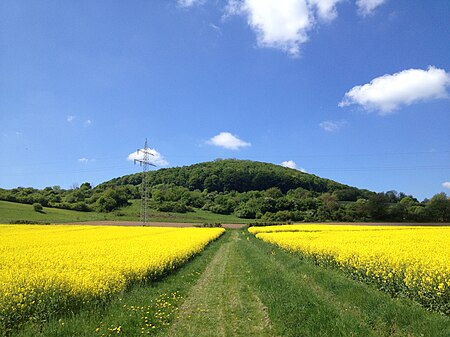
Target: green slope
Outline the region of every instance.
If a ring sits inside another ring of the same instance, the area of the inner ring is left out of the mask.
[[[86,221],[100,221],[104,220],[119,221],[139,221],[139,216],[140,200],[132,200],[130,206],[121,209],[110,213],[83,212],[44,207],[44,213],[39,213],[34,211],[32,205],[22,204],[4,201],[0,201],[0,224],[10,223],[15,221],[22,220],[44,223],[64,223]],[[246,223],[251,220],[241,219],[233,215],[224,215],[216,214],[206,211],[195,209],[196,211],[182,214],[161,212],[150,210],[149,221],[160,222],[167,222],[216,223]]]

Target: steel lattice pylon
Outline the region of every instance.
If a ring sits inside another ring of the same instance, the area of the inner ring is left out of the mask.
[[[139,163],[143,168],[142,174],[141,191],[141,199],[140,218],[142,225],[146,225],[148,217],[148,211],[149,189],[149,178],[147,173],[150,166],[156,166],[150,162],[150,156],[154,155],[148,147],[148,143],[146,138],[145,144],[143,149],[138,149],[137,152],[138,156],[141,152],[143,155],[142,159],[134,159],[134,164]]]

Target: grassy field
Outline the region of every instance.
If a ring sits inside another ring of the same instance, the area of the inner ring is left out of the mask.
[[[133,200],[130,206],[121,209],[110,213],[82,212],[52,208],[45,207],[42,213],[36,212],[31,205],[10,202],[4,201],[0,201],[0,223],[9,223],[12,221],[22,220],[33,221],[44,223],[68,223],[73,222],[110,220],[119,221],[139,221],[140,200]],[[159,212],[155,210],[150,210],[149,217],[149,221],[160,222],[181,222],[204,223],[204,222],[213,223],[217,222],[222,223],[247,223],[251,220],[241,219],[233,215],[224,215],[216,214],[198,209],[193,212],[183,213],[173,213]]]
[[[140,336],[144,335],[165,336],[450,336],[450,320],[448,316],[428,311],[409,299],[391,297],[373,286],[352,280],[339,271],[320,267],[307,260],[301,260],[298,255],[290,253],[257,239],[244,229],[227,231],[221,238],[214,242],[190,262],[162,280],[151,284],[137,285],[115,297],[106,306],[90,308],[62,317],[56,317],[46,322],[30,324],[15,336]]]

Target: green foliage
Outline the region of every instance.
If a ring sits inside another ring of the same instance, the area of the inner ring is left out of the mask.
[[[33,203],[33,205],[32,206],[35,212],[43,212],[43,206],[39,203]]]

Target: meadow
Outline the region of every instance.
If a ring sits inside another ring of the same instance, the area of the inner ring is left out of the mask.
[[[47,207],[43,207],[43,212],[38,212],[34,211],[32,205],[5,201],[0,200],[0,223],[8,223],[20,221],[29,221],[43,223],[67,223],[93,221],[139,221],[140,204],[140,200],[130,200],[130,205],[109,213],[95,212],[86,212],[62,209]],[[228,215],[216,214],[200,209],[194,209],[193,212],[182,213],[166,212],[161,212],[154,209],[149,209],[149,221],[156,222],[164,222],[177,223],[181,222],[200,223],[213,223],[217,222],[222,223],[247,223],[254,220],[249,219],[242,219],[232,214]]]

